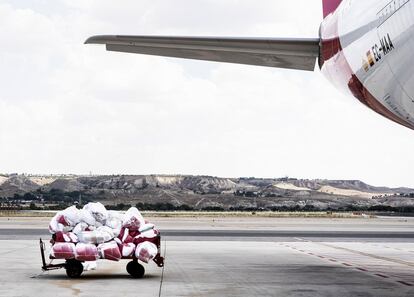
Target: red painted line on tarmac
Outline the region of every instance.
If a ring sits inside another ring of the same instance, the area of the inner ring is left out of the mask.
[[[357,267],[356,269],[357,269],[361,271],[368,272],[368,270],[364,268]]]
[[[325,259],[325,257],[323,256],[316,256],[322,259]]]
[[[353,265],[346,263],[341,263],[344,265],[350,267],[354,266]]]
[[[337,260],[333,259],[329,259],[329,261],[334,262],[339,262]]]

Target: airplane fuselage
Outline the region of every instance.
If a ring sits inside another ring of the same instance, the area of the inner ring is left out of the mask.
[[[410,128],[414,130],[414,3],[410,0],[366,0],[362,1],[348,0],[343,0],[339,7],[331,14],[326,17],[320,27],[321,49],[319,63],[322,73],[333,83],[338,87],[353,95],[370,108],[393,121]]]

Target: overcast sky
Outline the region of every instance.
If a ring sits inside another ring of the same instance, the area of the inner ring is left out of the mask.
[[[261,177],[276,177],[287,176],[303,178],[360,179],[375,185],[414,186],[414,132],[391,122],[368,109],[353,98],[339,93],[319,72],[307,73],[269,68],[172,59],[106,52],[103,46],[82,44],[92,34],[155,34],[229,36],[316,37],[321,17],[321,0],[284,1],[274,0],[141,0],[119,1],[85,0],[9,0],[2,0],[0,7],[0,173],[73,173],[200,174],[228,177],[252,176]]]

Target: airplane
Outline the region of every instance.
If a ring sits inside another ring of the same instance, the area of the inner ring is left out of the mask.
[[[85,41],[86,44],[105,44],[107,50],[112,51],[221,62],[255,65],[309,71],[315,71],[317,61],[320,71],[337,87],[352,95],[365,105],[388,119],[408,128],[414,129],[414,63],[412,54],[414,50],[414,1],[408,0],[322,0],[323,20],[320,26],[318,38],[244,38],[198,37],[140,36],[114,35],[104,35],[92,36]]]

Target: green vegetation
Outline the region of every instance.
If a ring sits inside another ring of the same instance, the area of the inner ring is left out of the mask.
[[[102,189],[98,192],[78,191],[67,192],[57,189],[45,190],[41,188],[35,191],[22,194],[15,194],[11,197],[5,198],[0,198],[0,210],[30,210],[34,211],[39,210],[60,210],[75,204],[85,204],[92,201],[100,201],[107,204],[107,209],[124,211],[134,206],[143,211],[184,212],[200,211],[209,212],[252,212],[256,213],[267,212],[303,212],[352,212],[383,212],[399,214],[407,213],[414,213],[414,206],[393,206],[380,204],[364,206],[353,204],[337,207],[320,208],[311,204],[303,205],[260,207],[254,207],[236,206],[228,207],[219,205],[198,207],[191,205],[184,204],[178,205],[167,202],[148,203],[140,202],[134,205],[126,203],[110,204],[109,199],[104,199],[105,194]],[[246,192],[238,191],[237,194],[246,198],[251,196],[256,198],[256,192]],[[411,193],[407,197],[411,197]]]
[[[93,201],[93,195],[83,192],[77,191],[69,192],[65,192],[61,190],[56,189],[52,189],[49,191],[45,191],[41,189],[36,190],[36,191],[23,194],[15,194],[11,197],[4,198],[0,198],[0,209],[5,210],[20,210],[24,209],[37,210],[59,210],[78,203],[81,199],[83,204]]]
[[[138,203],[134,206],[143,211],[148,211],[146,210],[153,211],[191,211],[195,209],[187,205],[174,206],[173,204],[169,203],[157,203],[153,204],[145,203]],[[120,204],[112,205],[106,205],[105,207],[110,210],[127,210],[133,205],[129,204],[119,203]]]

